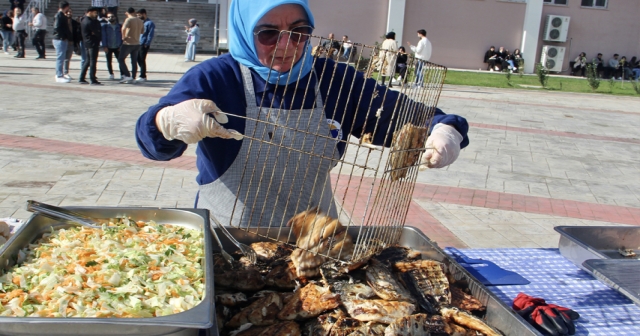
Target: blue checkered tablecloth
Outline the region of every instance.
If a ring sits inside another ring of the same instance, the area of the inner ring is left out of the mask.
[[[528,285],[502,286],[489,286],[488,288],[509,306],[520,291],[532,296],[543,298],[548,302],[571,308],[580,313],[581,317],[576,323],[576,335],[605,336],[640,335],[640,308],[627,298],[603,284],[588,273],[578,268],[560,254],[558,249],[537,249],[507,248],[503,249],[459,249],[462,253],[471,258],[490,260],[505,269],[516,272],[532,282]],[[445,252],[451,254],[453,250],[446,247]]]

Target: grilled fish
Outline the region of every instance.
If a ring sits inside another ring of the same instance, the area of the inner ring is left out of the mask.
[[[420,127],[407,123],[399,130],[394,133],[391,148],[390,164],[392,169],[391,174],[392,182],[405,177],[406,177],[409,168],[417,163],[421,153],[419,149],[424,147],[428,129],[425,127]]]
[[[376,295],[373,289],[365,284],[360,283],[352,284],[345,282],[338,282],[333,285],[336,292],[339,293],[342,301],[355,300],[357,299],[360,300],[368,299]]]
[[[407,302],[399,301],[377,300],[353,300],[343,301],[343,304],[351,317],[361,321],[371,321],[381,323],[389,324],[402,317],[410,315],[415,311],[415,305]]]
[[[390,269],[375,259],[372,259],[367,269],[366,274],[367,281],[373,290],[380,298],[391,301],[399,301],[416,302],[411,295],[396,279]]]
[[[482,314],[486,310],[486,306],[485,306],[477,299],[471,295],[466,293],[463,289],[456,286],[451,286],[452,302],[451,301],[452,306],[474,313],[474,315]]]
[[[441,311],[442,316],[449,321],[479,332],[487,336],[501,336],[502,334],[486,324],[483,321],[472,315],[456,308],[442,308]]]
[[[331,293],[328,287],[322,287],[312,283],[310,283],[296,292],[295,291],[293,298],[290,299],[278,314],[278,318],[282,320],[299,320],[318,316],[324,311],[337,308],[340,303],[340,299],[339,295]]]
[[[275,262],[270,272],[266,275],[265,279],[268,286],[276,287],[280,289],[286,290],[290,290],[296,288],[296,284],[295,280],[297,277],[295,266],[292,262],[281,259]]]
[[[256,253],[258,261],[268,262],[272,262],[276,257],[276,253],[278,249],[279,244],[272,242],[255,242],[250,245]]]
[[[448,335],[445,322],[441,316],[435,315],[430,317],[425,314],[417,314],[404,317],[398,319],[386,327],[384,336],[431,336]]]
[[[247,302],[247,298],[245,294],[243,293],[227,293],[223,294],[215,295],[216,303],[226,306],[230,307],[234,307],[243,304]]]
[[[335,311],[321,315],[316,318],[309,321],[304,325],[302,330],[302,334],[306,336],[328,336],[332,328],[340,317],[345,317],[345,313],[340,310],[335,310]]]
[[[431,314],[436,314],[439,304],[449,304],[451,301],[451,297],[448,280],[443,270],[441,263],[431,260],[420,260],[409,262],[399,262],[394,264],[394,268],[401,272],[400,278],[414,297],[416,297],[418,304],[427,312]]]
[[[253,326],[249,323],[247,324],[242,326],[238,329],[229,333],[230,336],[260,336],[262,333],[267,327],[265,326]]]
[[[352,257],[354,249],[354,245],[352,237],[346,232],[346,228],[337,220],[318,212],[317,208],[302,212],[294,216],[287,224],[292,227],[292,230],[297,239],[296,244],[298,248],[291,253],[291,259],[294,263],[298,276],[305,277],[314,277],[320,275],[319,267],[327,260],[325,256],[346,261]]]
[[[421,257],[421,252],[413,250],[404,247],[398,246],[392,246],[384,249],[377,255],[376,254],[375,259],[384,263],[393,265],[397,262],[409,260],[417,259]]]
[[[230,328],[237,328],[247,323],[250,323],[257,326],[264,326],[274,324],[276,321],[276,316],[283,306],[280,295],[275,292],[270,292],[263,297],[257,300],[242,310],[230,319],[226,326]]]
[[[289,321],[281,322],[270,326],[263,330],[258,336],[301,336],[301,331],[300,327],[297,322]]]
[[[228,287],[242,291],[256,291],[262,289],[265,285],[264,279],[258,270],[254,266],[245,267],[238,263],[233,266],[228,264],[220,254],[214,253],[214,283],[219,286]]]

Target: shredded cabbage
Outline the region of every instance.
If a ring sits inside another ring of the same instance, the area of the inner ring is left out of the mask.
[[[45,234],[41,240],[20,251],[25,260],[0,277],[0,316],[59,317],[129,317],[134,318],[164,316],[189,310],[201,302],[204,295],[204,271],[201,266],[204,255],[203,232],[173,225],[160,225],[154,222],[138,222],[125,218],[112,220],[98,229],[79,227],[57,230]]]

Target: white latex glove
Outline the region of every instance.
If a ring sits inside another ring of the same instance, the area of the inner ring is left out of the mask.
[[[158,128],[163,135],[168,140],[178,139],[188,144],[194,144],[206,137],[218,137],[226,139],[232,139],[241,140],[244,136],[235,130],[228,130],[220,125],[228,122],[227,115],[223,114],[213,101],[204,99],[191,99],[175,105],[163,108],[157,113],[155,121]]]
[[[459,144],[463,141],[463,137],[454,127],[440,123],[435,125],[431,135],[427,138],[426,145],[427,150],[423,153],[420,170],[424,170],[427,168],[441,168],[449,165],[455,161],[458,157],[461,149]]]

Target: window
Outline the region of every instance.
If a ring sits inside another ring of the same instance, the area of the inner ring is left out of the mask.
[[[559,5],[567,5],[568,0],[544,0],[543,2],[545,3]],[[584,0],[583,1],[584,3]]]
[[[607,0],[583,0],[581,1],[581,5],[582,7],[599,8],[607,8]]]

